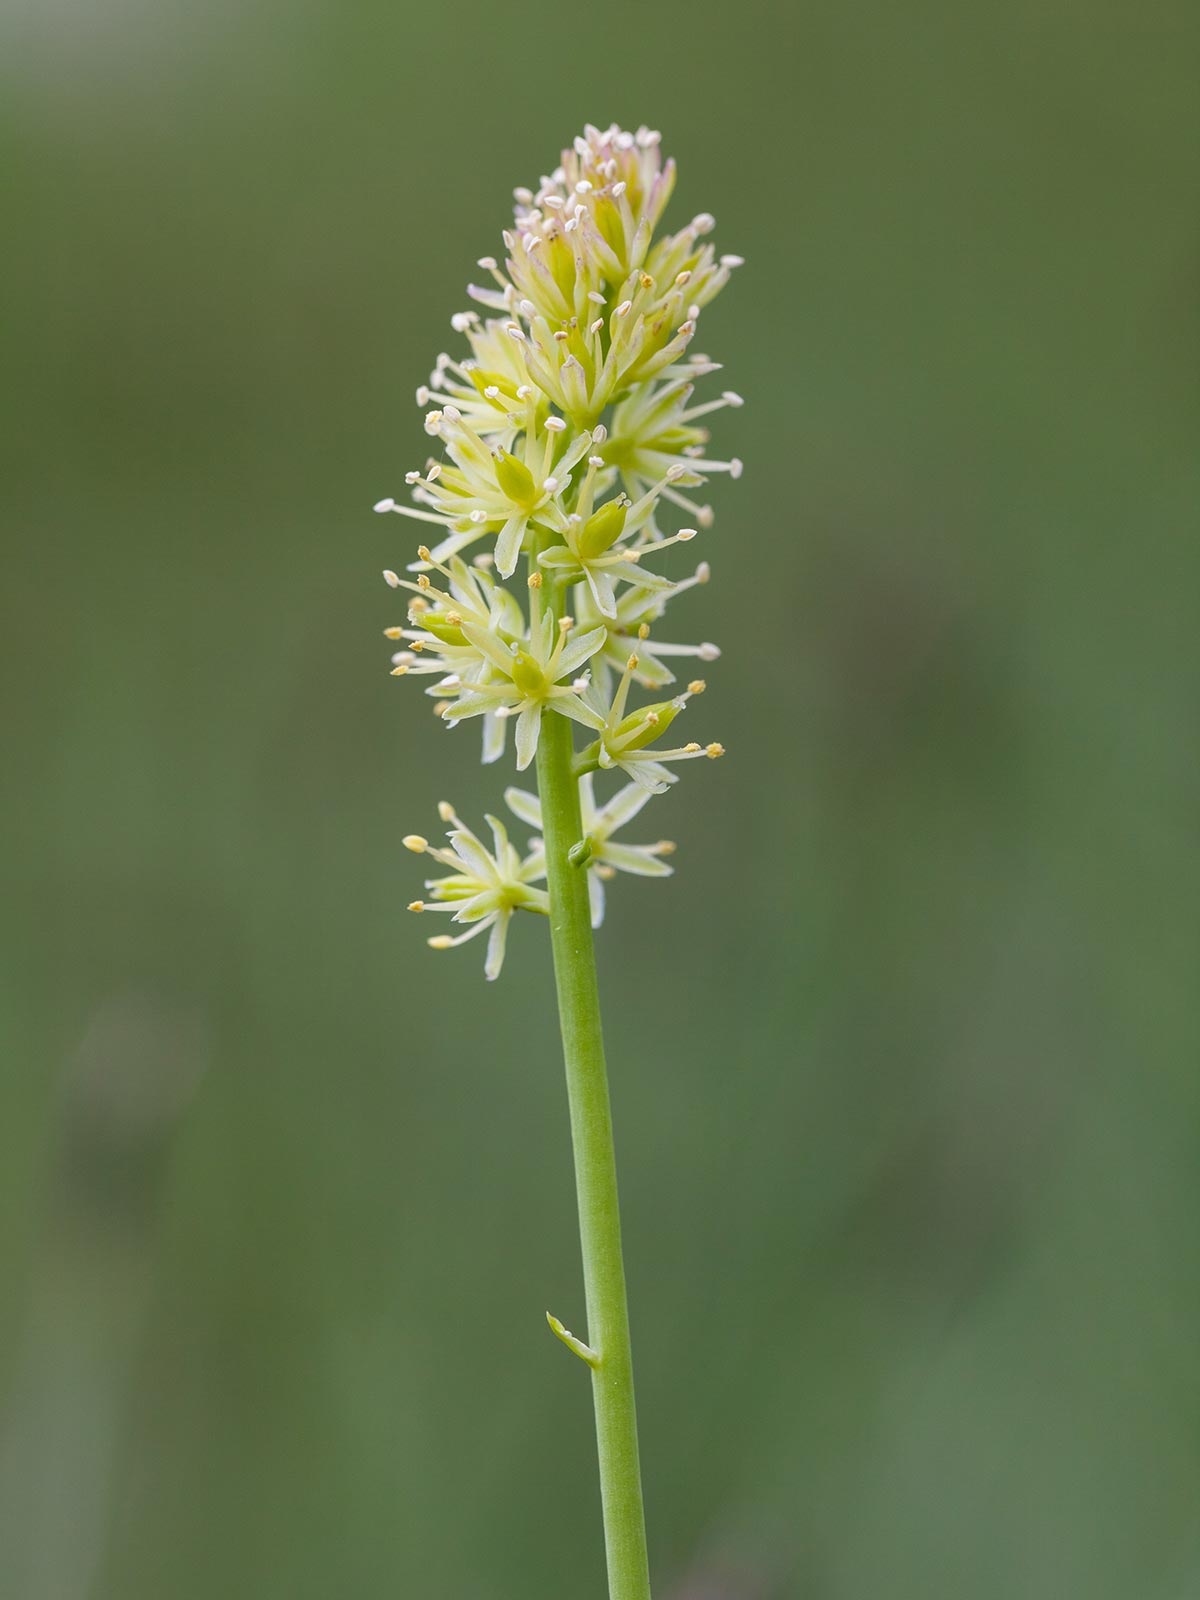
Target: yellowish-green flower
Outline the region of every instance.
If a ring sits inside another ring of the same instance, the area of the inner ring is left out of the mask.
[[[451,869],[449,876],[425,880],[431,898],[412,901],[407,909],[416,912],[448,912],[456,923],[468,924],[467,931],[457,936],[437,935],[427,941],[432,948],[443,949],[461,945],[491,928],[484,973],[490,981],[498,977],[503,963],[509,922],[514,911],[521,909],[548,914],[549,903],[546,891],[532,886],[545,876],[544,853],[535,851],[523,861],[510,843],[503,823],[490,815],[486,817],[493,836],[493,848],[490,852],[470,829],[464,825],[447,802],[438,807],[442,820],[453,824],[448,831],[450,850],[431,846],[423,836],[409,835],[402,841],[409,850],[427,855]]]
[[[670,876],[674,869],[662,858],[675,852],[675,843],[664,839],[648,845],[631,845],[615,841],[613,835],[640,812],[653,795],[653,791],[636,783],[627,784],[600,807],[595,802],[593,777],[589,772],[578,779],[592,924],[597,929],[603,922],[605,907],[605,885],[618,871],[646,877]],[[511,786],[505,793],[506,802],[513,814],[539,831],[543,827],[541,804],[538,796]],[[545,845],[539,837],[530,842],[531,860],[535,864]]]
[[[441,687],[452,695],[441,715],[451,725],[470,717],[489,713],[503,717],[516,716],[517,770],[528,768],[536,752],[543,709],[559,713],[594,729],[603,726],[603,718],[581,698],[587,682],[574,677],[604,643],[604,629],[597,627],[572,637],[573,619],[564,616],[556,623],[548,612],[531,627],[528,639],[522,645],[509,645],[486,630],[464,622],[461,629],[466,640],[495,670],[490,680],[456,684],[443,683]]]
[[[628,713],[626,709],[628,694],[639,663],[636,654],[630,656],[614,697],[606,708],[601,691],[591,683],[584,691],[585,705],[603,719],[598,739],[581,753],[576,766],[580,774],[619,767],[636,784],[654,793],[661,793],[678,780],[665,763],[707,757],[714,760],[725,753],[723,745],[714,742],[704,746],[694,743],[670,749],[649,749],[662,737],[691,698],[705,691],[704,680],[693,680],[682,695]]]

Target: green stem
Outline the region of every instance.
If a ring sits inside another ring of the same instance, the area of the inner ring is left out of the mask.
[[[591,1365],[610,1600],[649,1600],[650,1588],[639,1462],[629,1326],[621,1242],[615,1158],[585,866],[571,865],[567,852],[582,836],[578,783],[572,771],[573,747],[571,723],[550,711],[543,718],[536,757],[546,850],[552,944],[571,1121],[587,1313],[587,1341],[595,1355]]]

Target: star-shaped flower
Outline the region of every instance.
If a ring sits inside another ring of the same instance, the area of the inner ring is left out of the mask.
[[[659,877],[671,875],[674,869],[661,857],[674,853],[673,841],[662,840],[646,845],[632,845],[614,842],[613,835],[640,812],[652,796],[651,790],[636,783],[626,785],[601,806],[596,805],[592,774],[585,774],[579,780],[580,801],[585,845],[587,849],[588,883],[592,926],[597,929],[603,921],[605,906],[605,882],[621,871],[640,876]],[[538,796],[511,786],[505,793],[506,803],[514,814],[540,832],[542,825],[541,803]],[[543,847],[542,839],[531,840],[531,862]]]
[[[427,941],[433,949],[446,949],[465,943],[491,928],[484,973],[490,981],[499,976],[504,957],[509,923],[514,910],[522,909],[549,914],[547,891],[532,886],[545,875],[544,853],[535,851],[523,861],[509,841],[504,824],[490,815],[486,818],[493,836],[493,848],[490,852],[470,829],[464,825],[447,802],[438,807],[442,820],[453,824],[448,833],[451,849],[436,848],[420,835],[407,835],[402,842],[411,851],[426,854],[452,870],[446,877],[425,880],[432,900],[415,900],[407,909],[416,912],[438,911],[450,913],[453,922],[468,924],[467,931],[457,936],[437,935]]]

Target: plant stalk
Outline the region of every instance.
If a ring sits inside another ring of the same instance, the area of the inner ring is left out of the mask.
[[[572,771],[573,748],[572,725],[565,717],[550,712],[543,717],[537,752],[537,770],[546,852],[552,946],[570,1112],[587,1314],[587,1341],[595,1358],[591,1367],[610,1600],[651,1600],[614,1148],[585,865],[571,864],[567,851],[582,838],[578,783]]]

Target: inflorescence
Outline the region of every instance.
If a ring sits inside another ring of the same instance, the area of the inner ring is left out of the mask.
[[[675,183],[675,162],[661,160],[657,131],[589,127],[536,190],[517,188],[513,224],[503,232],[504,260],[484,256],[477,264],[487,281],[466,291],[476,306],[451,318],[471,349],[462,360],[443,354],[416,399],[443,454],[406,475],[412,505],[385,498],[374,507],[433,525],[404,577],[386,570],[386,583],[409,594],[407,622],[384,630],[400,647],[391,660],[395,676],[429,675],[436,714],[449,725],[479,717],[486,763],[504,754],[508,721],[515,718],[516,768],[531,766],[544,716],[566,716],[584,727],[585,741],[575,756],[594,925],[603,918],[603,884],[618,871],[666,876],[672,844],[624,845],[611,836],[679,778],[672,764],[724,753],[716,742],[663,748],[663,736],[705,683],[695,678],[679,690],[670,663],[684,657],[715,661],[717,645],[662,642],[654,633],[671,599],[710,578],[706,561],[681,580],[658,570],[659,555],[711,526],[713,511],[694,494],[715,472],[740,477],[741,461],[710,458],[705,416],[743,403],[735,392],[693,405],[694,384],[719,365],[692,350],[699,316],[742,260],[712,248],[713,217],[702,212],[677,233],[653,237]],[[451,849],[439,850],[413,834],[404,843],[453,869],[409,909],[448,911],[467,931],[429,939],[435,949],[457,945],[490,927],[486,974],[497,977],[513,910],[548,911],[543,843],[536,837],[522,859],[494,817],[490,852],[444,803]],[[508,789],[506,799],[515,816],[540,830],[540,802],[524,790]],[[592,774],[618,770],[629,781],[604,804],[596,801]],[[667,697],[630,710],[633,688]],[[685,518],[690,525],[664,531],[664,521]],[[509,587],[523,557],[528,576]]]

